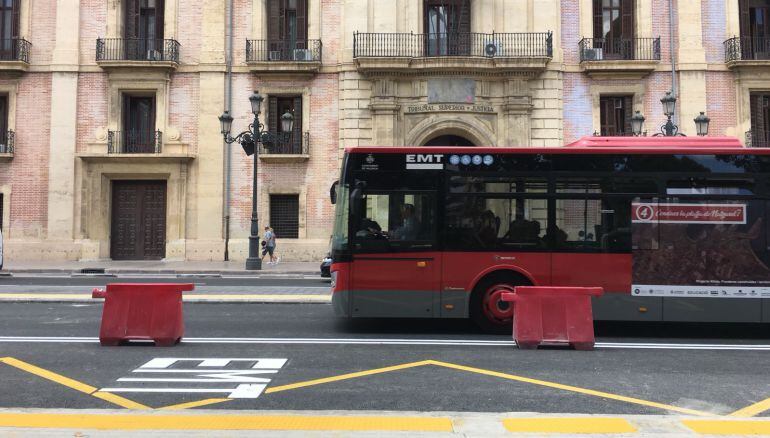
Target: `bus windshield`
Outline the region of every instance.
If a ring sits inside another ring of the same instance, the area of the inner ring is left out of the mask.
[[[347,183],[339,183],[337,186],[337,190],[335,215],[333,231],[332,244],[331,246],[333,251],[337,251],[346,250],[348,246],[348,222],[350,197],[349,192],[349,188]]]

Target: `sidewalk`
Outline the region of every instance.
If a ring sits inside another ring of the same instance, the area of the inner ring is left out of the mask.
[[[6,260],[2,273],[21,274],[75,274],[88,273],[123,274],[187,274],[210,275],[226,275],[230,276],[243,275],[264,275],[277,274],[320,275],[320,262],[281,262],[274,265],[264,262],[260,271],[248,271],[244,269],[245,261],[114,261],[110,260],[98,261],[18,261]],[[103,271],[84,271],[82,270],[105,270]]]

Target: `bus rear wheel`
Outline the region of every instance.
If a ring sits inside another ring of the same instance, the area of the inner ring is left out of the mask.
[[[483,280],[477,285],[471,298],[470,315],[474,322],[485,332],[506,334],[512,332],[513,316],[513,303],[502,301],[502,294],[507,293],[513,293],[515,287],[528,284],[526,280],[512,276],[504,276],[498,275]]]

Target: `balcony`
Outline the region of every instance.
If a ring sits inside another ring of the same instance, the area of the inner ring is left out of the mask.
[[[179,62],[180,43],[171,39],[143,39],[109,38],[107,39],[98,39],[96,47],[96,61],[103,69],[127,67],[156,68],[170,70],[175,70]]]
[[[463,71],[472,73],[479,72],[504,73],[518,71],[544,71],[553,54],[553,39],[551,31],[539,33],[451,33],[442,34],[434,33],[420,34],[392,33],[354,33],[354,57],[358,70],[363,73],[392,72],[396,73],[435,72],[453,73]]]
[[[8,130],[9,131],[0,132],[0,162],[6,161],[10,161],[13,157],[14,153],[14,131]]]
[[[770,38],[740,37],[735,37],[724,41],[725,57],[728,68],[732,69],[742,67],[762,67],[767,68],[770,64]]]
[[[105,163],[106,162],[139,163],[154,164],[168,162],[178,162],[185,163],[195,158],[194,154],[189,152],[189,145],[175,140],[164,143],[162,131],[137,130],[119,131],[106,131],[106,145],[104,137],[92,143],[88,143],[86,151],[77,153],[78,157],[87,162]]]
[[[321,68],[322,52],[322,44],[320,40],[283,41],[279,40],[246,40],[246,61],[251,71],[263,73],[301,73],[310,74],[315,73]]]
[[[287,138],[280,139],[277,142],[265,144],[259,144],[259,157],[261,161],[276,163],[283,163],[307,161],[310,157],[309,150],[310,137],[309,132],[305,132],[297,139],[294,134]]]
[[[27,71],[29,66],[29,57],[31,45],[29,41],[19,38],[11,39],[0,39],[0,71],[20,74]]]
[[[581,66],[586,73],[592,77],[623,78],[641,78],[651,73],[659,63],[661,58],[661,48],[660,37],[656,38],[633,38],[623,39],[583,38],[579,43],[579,50]]]
[[[745,132],[745,146],[748,147],[762,148],[766,148],[770,147],[770,133],[763,130],[754,130]]]

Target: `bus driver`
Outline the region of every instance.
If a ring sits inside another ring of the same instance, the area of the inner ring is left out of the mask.
[[[420,226],[415,215],[415,208],[413,204],[406,203],[401,208],[402,225],[391,231],[390,236],[392,240],[416,240],[418,235]]]

